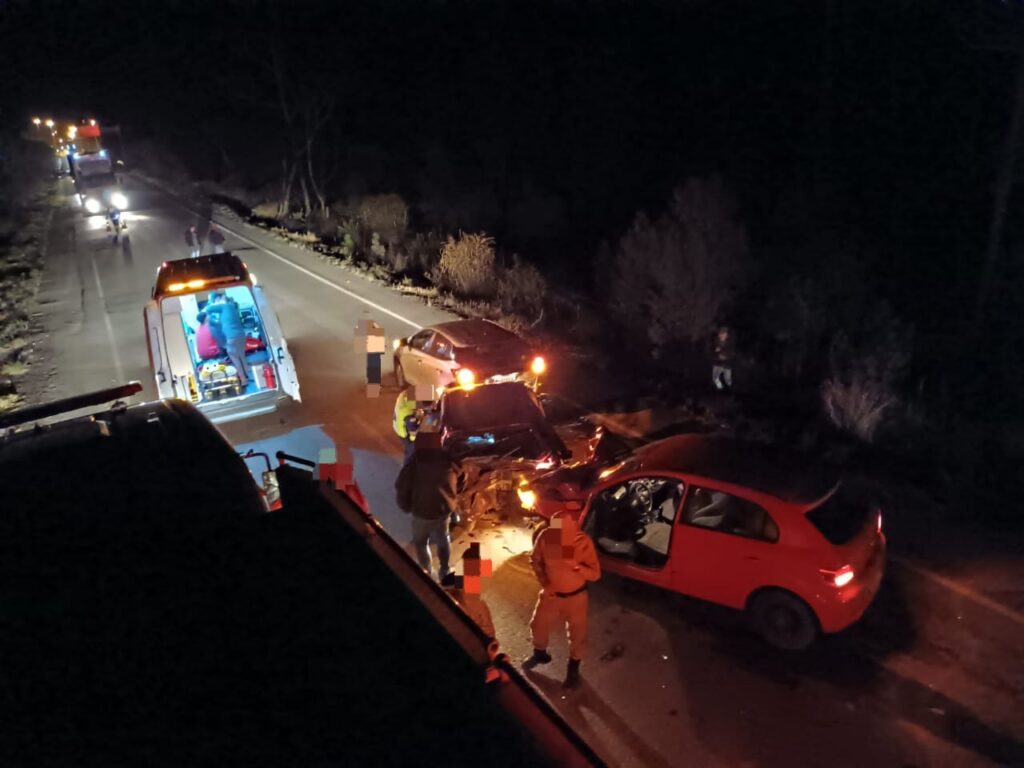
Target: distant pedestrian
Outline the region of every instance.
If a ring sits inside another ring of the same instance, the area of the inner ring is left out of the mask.
[[[418,562],[429,575],[432,571],[432,562],[429,544],[435,545],[439,562],[438,579],[442,580],[449,574],[450,548],[449,528],[451,518],[457,507],[457,498],[462,478],[461,468],[442,447],[439,433],[434,431],[425,432],[421,430],[417,433],[413,458],[402,467],[395,484],[397,503],[400,509],[412,516],[412,540]]]
[[[712,377],[713,384],[719,391],[731,391],[733,384],[732,371],[735,352],[735,340],[729,328],[722,326],[717,332],[714,342]]]
[[[191,225],[185,232],[185,241],[190,250],[190,258],[198,258],[201,254],[201,239],[199,234],[195,225]]]
[[[215,254],[225,253],[224,242],[225,244],[225,238],[222,232],[216,224],[211,222],[208,233],[207,238],[212,247]]]
[[[588,630],[588,583],[600,578],[601,572],[593,542],[580,528],[575,517],[569,512],[558,512],[551,518],[551,524],[537,535],[531,557],[531,564],[541,587],[530,625],[534,652],[523,664],[527,668],[551,662],[552,658],[547,649],[551,631],[565,623],[568,627],[569,658],[564,686],[570,688],[577,686],[580,680],[580,666],[585,653]]]

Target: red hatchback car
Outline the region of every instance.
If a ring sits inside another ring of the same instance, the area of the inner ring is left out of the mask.
[[[747,612],[756,630],[773,646],[796,651],[812,644],[819,632],[836,633],[857,621],[875,597],[884,572],[885,550],[881,513],[864,492],[841,480],[840,475],[744,441],[683,434],[644,446],[620,464],[600,470],[568,470],[554,474],[533,488],[536,513],[549,516],[559,509],[579,510],[583,528],[594,539],[604,570]]]

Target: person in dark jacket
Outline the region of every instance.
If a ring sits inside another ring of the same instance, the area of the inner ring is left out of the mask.
[[[211,320],[211,327],[215,320],[225,340],[225,350],[232,364],[236,368],[240,386],[244,389],[248,382],[248,374],[246,368],[246,334],[237,302],[225,294],[218,294],[217,301],[212,300],[205,308],[206,314]]]
[[[225,249],[224,247],[225,237],[219,228],[215,223],[211,222],[207,236],[207,238],[212,247],[215,254],[224,253]]]
[[[460,466],[442,448],[439,432],[421,432],[417,434],[413,458],[402,467],[395,484],[397,504],[401,510],[412,515],[412,540],[418,562],[429,575],[432,571],[429,544],[436,546],[439,565],[439,580],[449,575],[450,547],[449,529],[451,516],[456,512],[459,487],[462,475]]]

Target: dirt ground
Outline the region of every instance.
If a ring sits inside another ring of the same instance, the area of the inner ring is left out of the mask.
[[[62,202],[56,194],[54,182],[42,183],[31,204],[22,213],[22,223],[0,240],[0,413],[25,403],[37,402],[45,386],[45,376],[41,370],[41,348],[44,341],[38,324],[33,322],[33,312],[53,220],[59,213]]]

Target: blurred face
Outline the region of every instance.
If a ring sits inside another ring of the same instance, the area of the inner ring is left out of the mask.
[[[461,565],[462,574],[456,574],[456,586],[469,594],[480,594],[483,578],[492,576],[493,568],[491,559],[484,557],[478,545],[474,544],[464,553]]]
[[[579,531],[578,524],[573,516],[556,514],[551,521],[551,528],[558,530],[559,534],[558,539],[552,536],[542,539],[546,548],[545,553],[546,558],[563,559],[572,559],[575,551],[574,542]]]

